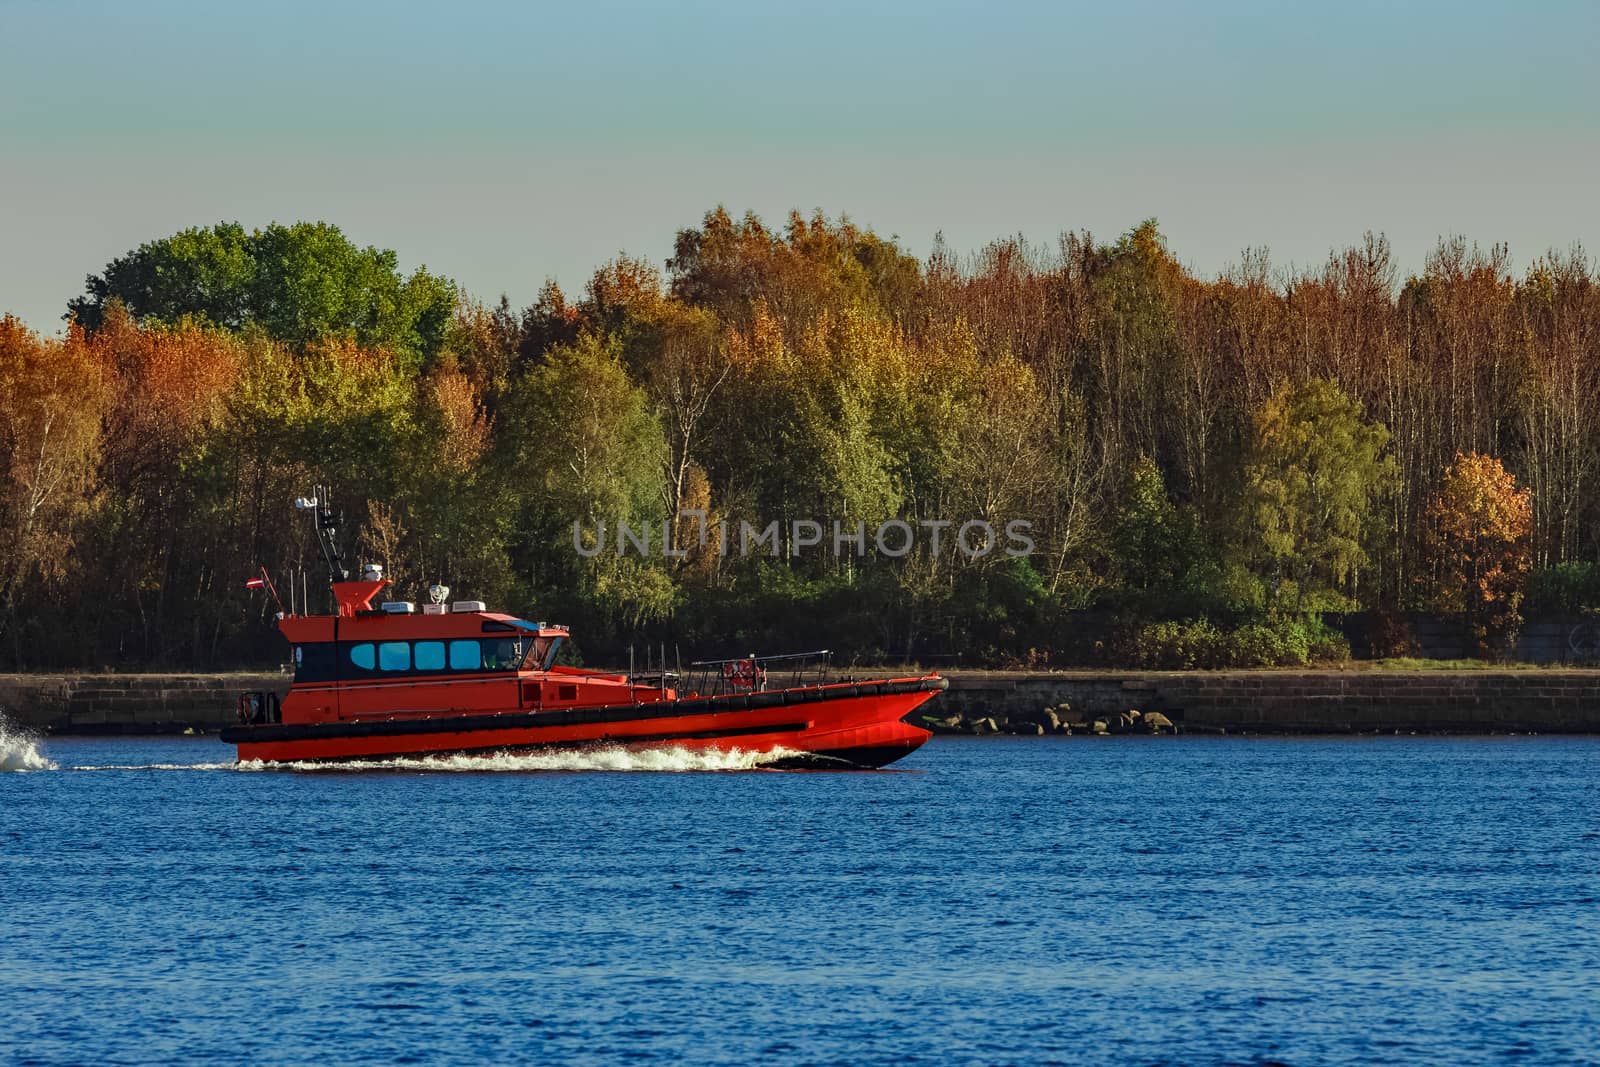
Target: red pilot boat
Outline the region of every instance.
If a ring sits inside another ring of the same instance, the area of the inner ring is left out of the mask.
[[[555,660],[568,628],[490,611],[479,601],[446,602],[449,591],[436,586],[420,612],[409,602],[372,603],[387,582],[378,567],[368,566],[360,580],[350,580],[335,548],[336,521],[324,498],[297,502],[316,512],[319,537],[331,571],[334,615],[280,613],[278,627],[293,649],[294,681],[281,702],[271,693],[248,693],[240,702],[240,724],[223,730],[222,740],[237,745],[240,761],[335,761],[467,753],[498,753],[606,747],[672,747],[772,754],[771,765],[876,768],[900,759],[923,744],[932,734],[904,719],[949,683],[937,675],[863,681],[828,681],[825,653],[691,663],[685,673],[611,673],[558,665]]]

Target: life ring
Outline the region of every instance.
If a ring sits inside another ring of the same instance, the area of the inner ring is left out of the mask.
[[[252,725],[277,722],[280,720],[279,699],[274,692],[246,691],[239,694],[236,704],[236,717],[241,724]]]
[[[735,686],[742,688],[753,688],[757,685],[758,672],[753,658],[727,662],[723,666],[723,678]]]

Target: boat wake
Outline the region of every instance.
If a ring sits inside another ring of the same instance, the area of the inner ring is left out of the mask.
[[[0,772],[19,772],[57,769],[57,765],[38,751],[38,738],[25,729],[12,723],[0,708]]]
[[[532,753],[498,753],[419,756],[399,756],[362,762],[300,761],[281,764],[243,763],[237,765],[240,770],[264,771],[283,770],[314,772],[387,771],[463,772],[708,772],[754,770],[795,754],[784,750],[766,752],[695,750],[676,747],[641,749],[607,747]]]
[[[674,747],[638,749],[606,747],[533,753],[499,753],[404,756],[358,761],[231,762],[219,763],[74,766],[73,771],[234,771],[254,773],[346,773],[445,772],[466,773],[669,772],[720,772],[757,770],[798,754],[784,749],[760,752],[696,750]]]
[[[170,763],[136,764],[82,765],[68,765],[65,770],[77,772],[124,771],[187,771],[191,772],[210,771],[230,771],[240,769],[239,765],[233,762],[214,762],[212,763]]]

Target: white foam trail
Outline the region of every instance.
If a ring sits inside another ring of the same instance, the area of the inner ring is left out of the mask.
[[[38,751],[38,738],[22,727],[12,724],[0,708],[0,772],[51,770],[57,769],[57,764],[46,758]]]
[[[101,771],[220,771],[240,769],[239,765],[233,762],[220,763],[109,765],[70,765],[66,769],[72,771],[86,772]]]
[[[735,750],[692,750],[679,747],[635,749],[606,747],[525,753],[458,754],[422,756],[398,756],[379,760],[352,762],[326,761],[301,761],[281,764],[243,763],[236,765],[240,770],[263,771],[277,770],[350,772],[359,771],[486,772],[571,772],[594,771],[629,772],[708,772],[753,770],[793,754],[785,750],[762,752]]]
[[[76,771],[147,770],[274,772],[507,772],[716,772],[756,770],[797,753],[784,749],[760,752],[739,750],[694,750],[676,747],[635,749],[609,747],[529,753],[505,753],[405,756],[359,761],[299,761],[279,763],[262,762],[80,766],[69,768]]]

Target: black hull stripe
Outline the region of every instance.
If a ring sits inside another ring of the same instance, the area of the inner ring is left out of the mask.
[[[868,682],[825,687],[811,687],[647,704],[614,705],[556,710],[404,720],[352,721],[307,724],[237,725],[224,728],[219,736],[226,743],[261,743],[383,736],[404,736],[629,722],[652,719],[667,719],[818,703],[862,697],[943,691],[949,687],[945,678],[925,678],[902,681]],[[720,736],[730,733],[725,728],[705,736]]]

